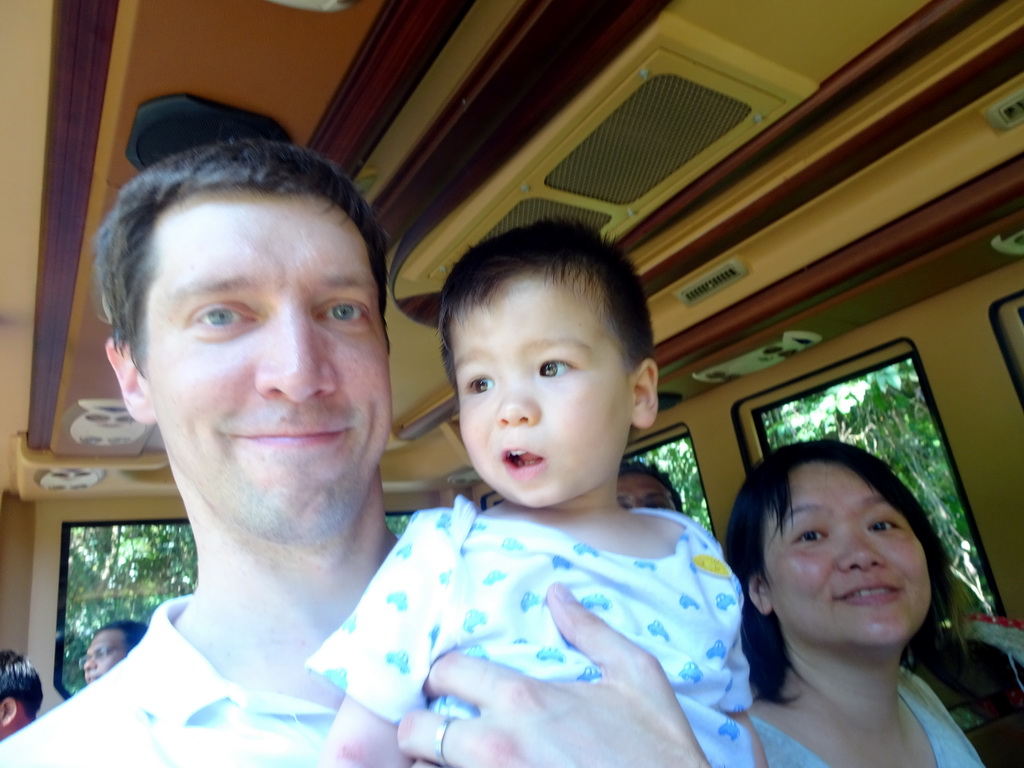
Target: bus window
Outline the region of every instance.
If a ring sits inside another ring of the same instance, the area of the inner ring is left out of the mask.
[[[129,619],[147,623],[154,609],[167,599],[194,592],[196,580],[196,550],[191,528],[185,519],[139,523],[64,523],[62,531],[62,551],[57,626],[57,645],[54,670],[54,686],[66,698],[86,685],[79,661],[84,655],[96,630],[111,621]]]
[[[976,610],[992,613],[997,605],[964,498],[928,389],[915,357],[910,355],[815,389],[752,410],[764,453],[794,442],[830,438],[856,445],[885,460],[925,507],[933,526],[950,554],[955,573],[966,586]]]
[[[1024,293],[1018,293],[992,304],[990,316],[996,336],[1007,363],[1007,366],[1022,405],[1024,405]]]
[[[413,515],[413,512],[387,512],[385,520],[386,524],[391,531],[396,537],[400,537],[404,532]]]
[[[697,521],[710,532],[714,533],[691,436],[686,432],[677,438],[627,455],[627,459],[639,461],[646,464],[652,464],[667,475],[682,498],[683,507],[680,511]]]

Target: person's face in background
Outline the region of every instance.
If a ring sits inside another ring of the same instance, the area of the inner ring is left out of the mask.
[[[618,479],[617,490],[617,496],[619,504],[626,509],[641,508],[667,509],[677,511],[670,492],[662,483],[652,476],[639,472],[620,475]]]
[[[100,630],[94,637],[83,659],[83,669],[86,683],[90,684],[110,670],[114,666],[127,656],[127,643],[123,632],[119,630]]]

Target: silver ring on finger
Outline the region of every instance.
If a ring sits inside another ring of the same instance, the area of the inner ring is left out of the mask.
[[[435,734],[434,751],[437,764],[443,768],[447,768],[447,764],[444,758],[443,751],[443,745],[445,736],[448,728],[453,719],[452,717],[448,716],[440,724]]]

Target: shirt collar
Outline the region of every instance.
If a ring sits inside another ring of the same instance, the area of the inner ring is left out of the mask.
[[[149,718],[185,724],[203,709],[214,705],[237,706],[253,713],[295,716],[333,714],[332,710],[319,704],[284,694],[248,690],[223,678],[202,654],[183,637],[174,626],[174,622],[188,606],[191,595],[166,602],[155,611],[145,636],[131,654],[104,677],[112,677],[134,692],[124,700],[137,701],[140,708]]]

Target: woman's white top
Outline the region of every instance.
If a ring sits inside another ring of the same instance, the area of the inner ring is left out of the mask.
[[[974,748],[933,691],[925,682],[907,670],[902,670],[899,688],[899,695],[923,728],[933,750],[937,768],[985,768]],[[830,768],[827,764],[797,740],[756,716],[752,716],[753,723],[760,737],[771,768]]]

